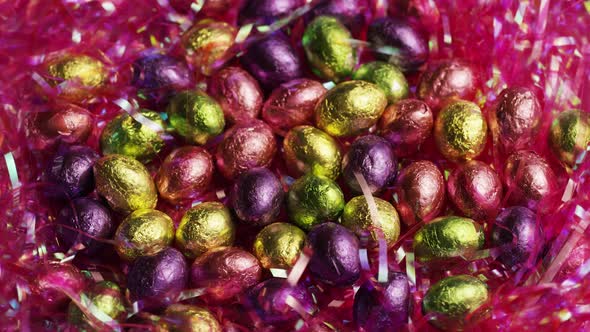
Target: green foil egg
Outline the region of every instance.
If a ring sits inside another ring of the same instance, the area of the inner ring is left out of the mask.
[[[287,167],[293,175],[298,176],[310,172],[316,175],[325,176],[331,179],[336,179],[340,173],[342,157],[339,145],[333,138],[324,132],[312,126],[299,126],[290,130],[283,141],[284,155]]]
[[[140,256],[153,255],[171,245],[174,238],[174,225],[172,219],[166,214],[157,210],[147,209],[135,211],[125,218],[118,228],[115,234],[115,248],[120,257],[126,260],[131,261]]]
[[[375,221],[372,217],[366,198],[363,196],[358,196],[351,199],[344,208],[342,215],[342,225],[351,230],[359,236],[359,237],[370,233],[374,246],[382,235],[389,248],[398,240],[400,233],[400,221],[399,216],[395,208],[388,202],[379,198],[374,197],[377,215]]]
[[[100,143],[101,149],[104,155],[113,154],[120,154],[132,157],[142,162],[150,162],[164,146],[164,142],[159,133],[164,131],[165,125],[163,121],[158,113],[150,110],[143,110],[137,114],[142,117],[144,121],[140,122],[126,113],[121,114],[110,121],[105,127],[100,138]]]
[[[344,196],[338,184],[326,177],[319,176],[312,174],[307,174],[295,181],[289,189],[287,200],[287,205],[289,214],[291,221],[303,229],[308,230],[316,225],[327,221],[336,220],[340,215],[345,205]]]
[[[590,142],[590,119],[588,114],[579,110],[569,110],[559,114],[553,122],[550,130],[549,141],[550,147],[557,158],[569,167],[573,167],[579,154],[585,150]]]
[[[330,16],[318,16],[306,28],[302,38],[302,42],[307,58],[313,69],[314,73],[323,78],[338,81],[346,77],[351,75],[356,63],[356,52],[352,42],[352,36],[346,27],[335,18]]]
[[[367,81],[376,84],[386,95],[389,103],[391,104],[407,97],[409,93],[409,88],[407,80],[401,71],[395,66],[385,62],[376,61],[364,64],[359,67],[353,75],[351,79]]]
[[[150,174],[143,164],[133,158],[121,155],[109,155],[101,158],[94,164],[94,174],[97,193],[105,198],[111,208],[121,213],[126,214],[139,209],[151,209],[155,207],[157,203],[157,191],[153,180]]]
[[[190,142],[195,144],[204,145],[209,139],[222,133],[225,126],[224,114],[221,107],[217,102],[202,91],[184,91],[174,96],[167,107],[167,111],[171,127],[180,135]]]
[[[376,124],[379,118],[387,105],[387,99],[385,93],[375,84],[364,81],[356,80],[341,83],[327,92],[323,99],[317,104],[315,112],[317,126],[329,134],[337,137],[354,135]]]
[[[112,282],[108,281],[102,281],[95,284],[92,288],[89,293],[82,294],[82,303],[88,299],[92,305],[86,305],[87,313],[95,317],[90,318],[72,301],[68,308],[68,321],[75,326],[81,331],[102,331],[108,327],[108,320],[110,319],[118,321],[124,319],[126,312],[124,304],[124,297],[119,286]]]
[[[434,260],[446,259],[461,256],[466,256],[482,248],[484,244],[484,233],[481,226],[471,219],[457,216],[445,216],[433,220],[421,228],[414,236],[414,248],[415,254],[418,260],[424,262]]]
[[[182,218],[176,232],[176,243],[178,247],[187,257],[192,258],[199,256],[208,250],[223,246],[231,246],[235,238],[235,226],[229,209],[219,202],[203,202],[189,209]]]
[[[296,226],[286,223],[277,222],[264,227],[256,236],[253,247],[253,252],[264,268],[277,268],[288,269],[293,266],[298,258],[301,251],[305,244],[306,236],[304,232]]]
[[[435,284],[427,291],[422,304],[424,314],[437,314],[431,318],[430,323],[444,330],[455,331],[462,329],[466,315],[473,312],[488,301],[489,295],[487,285],[479,279],[468,275],[458,275],[445,278]]]

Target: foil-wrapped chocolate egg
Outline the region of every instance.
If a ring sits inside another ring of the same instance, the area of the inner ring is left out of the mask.
[[[203,92],[199,91],[184,91],[174,96],[168,105],[167,110],[171,127],[188,141],[195,144],[204,145],[209,139],[222,133],[225,126],[224,114],[220,105],[212,98]]]
[[[315,311],[313,299],[307,288],[299,284],[292,286],[287,283],[286,279],[272,278],[262,282],[248,292],[246,303],[263,322],[267,324],[276,324],[289,322],[293,322],[300,317],[300,310],[312,315]]]
[[[407,276],[403,272],[390,271],[386,283],[375,283],[371,281],[367,281],[359,288],[354,297],[353,312],[353,319],[356,326],[368,332],[391,331],[399,331],[407,324],[410,310],[410,287]]]
[[[144,109],[136,114],[139,118],[138,120],[127,113],[124,113],[114,118],[107,124],[102,132],[100,139],[100,144],[103,155],[116,154],[125,155],[146,163],[152,160],[164,146],[164,140],[160,135],[165,129],[165,123],[157,112]]]
[[[157,202],[157,193],[155,185],[148,170],[138,161],[132,158],[121,155],[109,155],[101,158],[94,164],[94,174],[97,193],[105,198],[111,208],[118,212],[127,213],[140,209],[150,209],[155,207]]]
[[[516,207],[510,207],[501,212],[498,216],[492,228],[492,247],[500,247],[500,253],[497,259],[510,268],[525,263],[530,262],[531,266],[535,264],[540,252],[543,248],[544,242],[544,237],[543,230],[535,213],[526,207],[514,206]]]
[[[435,164],[429,161],[416,161],[402,169],[397,179],[394,191],[394,205],[402,220],[407,225],[412,225],[418,222],[431,220],[439,214],[444,206],[445,198],[445,186],[443,176]]]
[[[269,166],[273,159],[277,149],[275,139],[271,128],[263,122],[258,120],[252,120],[249,122],[235,125],[225,132],[223,139],[216,152],[216,160],[219,171],[228,179],[232,179],[247,170],[258,167],[265,167]]]
[[[386,201],[376,197],[373,198],[376,208],[377,215],[373,219],[370,208],[365,196],[358,196],[351,199],[344,208],[342,215],[342,225],[353,231],[358,237],[366,236],[370,236],[372,245],[377,246],[380,239],[384,239],[388,247],[393,246],[399,237],[400,233],[400,222],[398,214],[394,207]]]
[[[361,188],[355,174],[362,176],[365,180],[371,192],[372,193],[379,192],[389,185],[394,179],[397,173],[397,162],[391,146],[389,142],[383,138],[373,135],[368,135],[355,140],[348,151],[343,158],[342,167],[342,171],[343,177],[348,186],[354,191],[359,193],[362,192]]]
[[[69,297],[64,293],[64,289],[75,294],[77,294],[85,290],[86,280],[84,276],[77,267],[68,263],[49,263],[44,265],[37,277],[34,284],[34,289],[38,295],[38,299],[41,310],[46,310],[51,311],[59,309],[69,302]]]
[[[82,301],[85,307],[83,312],[74,302],[70,303],[67,314],[69,322],[81,330],[89,330],[94,331],[105,330],[109,330],[111,326],[109,320],[122,321],[125,317],[126,312],[125,307],[125,299],[119,286],[113,282],[109,281],[100,281],[93,286],[87,295],[90,302],[90,306]],[[89,317],[87,314],[94,315]],[[96,314],[94,313],[100,313],[100,316]]]
[[[84,143],[88,138],[92,130],[94,123],[93,117],[91,113],[85,109],[72,104],[64,104],[58,106],[55,110],[44,112],[31,112],[26,114],[25,121],[25,131],[31,147],[38,150],[43,150],[53,145],[58,142],[64,142],[69,144]]]
[[[49,60],[46,64],[47,73],[52,77],[49,81],[52,85],[59,85],[59,92],[61,96],[69,100],[81,100],[90,96],[92,92],[104,85],[107,77],[107,70],[102,62],[92,57],[85,55],[64,54]]]
[[[171,245],[174,238],[174,224],[171,218],[166,214],[157,210],[145,209],[135,211],[125,218],[118,227],[114,235],[115,248],[120,257],[130,262],[140,256],[153,255]]]
[[[89,255],[93,255],[99,252],[104,246],[100,240],[104,241],[111,238],[115,230],[115,223],[108,208],[99,202],[89,198],[76,198],[59,211],[56,221],[57,225],[63,225],[66,227],[57,227],[57,235],[61,242],[69,248],[79,243],[85,247],[82,252]]]
[[[412,23],[401,17],[384,17],[375,20],[370,24],[367,33],[367,41],[371,43],[371,47],[377,59],[388,62],[397,66],[405,72],[415,71],[427,61],[429,54],[428,41]]]
[[[339,145],[333,138],[324,132],[314,127],[305,125],[293,128],[287,134],[283,142],[283,153],[287,168],[292,175],[297,177],[307,173],[311,173],[317,175],[335,179],[339,176],[342,158]]]
[[[493,119],[491,126],[496,137],[507,152],[511,152],[525,148],[534,140],[541,122],[541,108],[540,103],[536,95],[531,89],[524,87],[511,87],[505,89],[500,93],[495,111],[492,113]]]
[[[265,90],[272,90],[281,84],[303,76],[303,65],[297,53],[290,43],[286,35],[281,31],[277,31],[268,36],[249,45],[240,60],[244,67],[249,72],[255,77]]]
[[[494,218],[499,211],[502,199],[502,182],[496,171],[486,164],[479,161],[469,161],[453,170],[448,179],[447,186],[450,199],[454,204],[465,216],[479,220],[488,220]]]
[[[193,305],[180,304],[179,303],[168,306],[164,312],[165,321],[170,326],[170,331],[187,332],[220,332],[223,330],[221,325],[213,313],[212,313],[206,308]]]
[[[352,36],[346,27],[336,18],[332,16],[318,16],[307,25],[302,38],[302,44],[309,62],[315,74],[325,79],[333,80],[337,82],[351,75],[357,62],[356,51],[352,42]]]
[[[423,299],[422,306],[424,314],[431,314],[436,315],[429,321],[434,325],[444,330],[453,331],[462,330],[467,315],[472,313],[489,300],[489,294],[487,285],[478,278],[467,275],[458,275],[445,278],[430,287]]]
[[[182,40],[188,56],[193,62],[200,72],[205,75],[209,75],[215,71],[219,61],[223,61],[229,50],[233,45],[237,32],[235,27],[225,22],[217,21],[207,18],[196,22],[189,30],[184,33]]]
[[[186,146],[174,150],[165,158],[160,167],[155,180],[160,196],[171,203],[176,203],[192,199],[204,192],[208,189],[213,178],[214,167],[212,156],[204,149],[200,147]]]
[[[387,107],[384,112],[378,123],[378,127],[380,135],[388,140],[392,145],[395,155],[401,157],[407,157],[417,152],[421,146],[431,134],[434,123],[432,111],[427,104],[420,100],[416,99],[405,99]]]
[[[402,72],[395,66],[385,62],[376,61],[362,64],[353,74],[352,79],[357,80],[364,80],[375,84],[382,89],[386,96],[389,103],[394,103],[407,97],[409,93],[409,86]]]
[[[327,90],[320,82],[304,78],[283,83],[273,91],[264,104],[262,111],[262,117],[273,129],[277,133],[283,136],[293,127],[311,123],[316,104],[323,96]]]
[[[338,184],[328,178],[311,174],[307,174],[295,181],[289,189],[287,200],[287,204],[290,220],[303,229],[307,230],[320,223],[327,221],[333,221],[338,219],[345,205],[344,196]]]
[[[248,0],[243,2],[244,6],[240,9],[239,16],[239,20],[240,24],[252,21],[256,21],[259,23],[272,23],[280,17],[291,13],[299,7],[303,5],[304,1],[302,0]]]
[[[234,247],[222,247],[210,250],[196,259],[192,265],[191,270],[191,285],[195,288],[205,288],[206,290],[204,297],[215,302],[220,302],[229,300],[240,294],[247,289],[255,285],[260,281],[262,274],[262,270],[259,262],[255,256],[248,252],[242,249]]]
[[[253,225],[266,225],[274,221],[279,214],[285,194],[281,183],[277,176],[267,169],[263,168],[255,168],[242,173],[236,180],[232,188],[230,198],[231,206],[239,219]]]
[[[319,16],[330,16],[335,17],[347,27],[354,32],[359,30],[365,21],[364,13],[368,9],[369,5],[367,0],[323,0],[313,7],[310,14],[314,17]]]
[[[255,239],[253,247],[253,252],[259,260],[263,268],[275,268],[288,269],[292,267],[298,259],[299,255],[305,244],[306,237],[304,232],[296,226],[286,223],[276,222],[265,227],[258,233]]]
[[[387,104],[387,98],[381,89],[374,84],[363,81],[348,81],[339,84],[335,87],[327,92],[324,97],[316,106],[316,122],[318,127],[333,136],[339,137],[344,136],[352,136],[375,125],[382,114]]]
[[[242,121],[258,117],[264,101],[264,96],[257,81],[247,72],[241,68],[232,66],[224,68],[212,76],[208,89],[209,94],[218,101],[222,108],[226,119],[231,123],[238,123]]]
[[[86,195],[94,190],[94,184],[93,165],[99,159],[99,155],[92,149],[86,146],[71,146],[65,151],[56,155],[51,162],[46,174],[48,181],[57,185],[58,189],[63,191],[68,197],[73,198]]]
[[[167,248],[151,256],[143,256],[139,257],[130,264],[127,276],[127,287],[130,292],[131,297],[131,301],[143,300],[146,309],[157,309],[170,304],[176,302],[179,294],[186,288],[188,281],[188,267],[184,257],[179,251],[173,248]]]
[[[170,56],[163,54],[156,53],[142,56],[134,61],[132,65],[133,75],[131,81],[132,85],[140,89],[149,90],[172,89],[183,89],[188,88],[191,84],[191,74],[189,69],[185,62]]]
[[[466,101],[455,101],[444,107],[437,116],[434,126],[434,137],[438,149],[445,158],[452,161],[468,160],[477,157],[483,150],[485,146],[487,138],[487,126],[486,121],[480,109],[476,104]]]
[[[308,267],[314,276],[330,285],[343,286],[351,285],[359,278],[361,270],[359,254],[360,242],[354,233],[343,226],[330,222],[326,222],[312,228],[308,235],[308,241],[313,251]]]
[[[547,212],[554,206],[558,189],[557,178],[555,174],[547,162],[539,155],[531,151],[522,150],[514,153],[508,158],[504,171],[504,178],[508,195],[508,202],[513,205],[523,205],[535,211],[538,207],[541,212]]]
[[[556,157],[567,166],[572,167],[576,164],[578,156],[585,151],[590,143],[590,118],[589,113],[578,110],[568,110],[559,114],[553,122],[551,128],[549,136],[549,144]]]
[[[235,238],[235,226],[229,209],[219,202],[203,202],[187,210],[180,222],[176,231],[176,242],[177,246],[187,257],[192,258],[197,257],[210,249],[223,246],[231,246]]]
[[[419,261],[425,262],[463,256],[467,256],[482,248],[484,244],[484,233],[482,227],[471,219],[454,216],[446,216],[435,219],[424,225],[414,236],[414,241],[413,246],[416,257]]]
[[[450,99],[460,98],[458,99],[472,100],[476,93],[478,81],[478,77],[474,67],[470,64],[461,60],[453,59],[431,66],[427,71],[422,74],[421,80],[417,90],[418,97],[423,100],[436,112]]]

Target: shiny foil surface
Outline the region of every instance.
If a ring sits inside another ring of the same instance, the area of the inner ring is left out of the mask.
[[[203,19],[198,21],[187,31],[182,35],[183,43],[188,55],[202,74],[207,75],[211,75],[215,70],[215,63],[223,59],[228,51],[233,45],[237,32],[236,28],[226,22],[216,21],[212,19]]]
[[[576,164],[578,156],[585,151],[590,141],[590,117],[587,113],[580,110],[570,110],[560,113],[554,120],[551,127],[549,137],[549,144],[555,156],[562,162],[571,168]]]
[[[417,90],[417,96],[424,101],[436,112],[450,100],[459,99],[472,100],[476,93],[478,81],[478,75],[473,65],[465,61],[458,59],[453,59],[431,65],[422,75]]]
[[[226,67],[215,74],[211,79],[208,88],[209,94],[218,101],[222,108],[227,122],[234,123],[258,117],[264,101],[264,96],[258,83],[248,72],[238,67]]]
[[[406,98],[409,93],[409,86],[402,72],[395,66],[385,62],[376,61],[363,64],[356,70],[352,76],[352,79],[357,80],[364,80],[376,84],[385,93],[389,103],[394,103]]]
[[[133,212],[123,220],[117,229],[114,236],[115,248],[120,257],[130,262],[140,256],[153,255],[171,245],[174,238],[174,224],[171,218],[161,211],[149,209],[142,209]]]
[[[253,252],[259,260],[262,266],[267,269],[272,268],[276,268],[289,269],[294,265],[302,250],[306,241],[305,233],[299,228],[287,223],[277,222],[264,227],[257,235],[253,247]]]
[[[378,128],[380,135],[388,140],[392,144],[396,157],[406,157],[414,154],[419,151],[422,144],[431,136],[434,123],[433,115],[431,110],[426,103],[420,100],[410,98],[399,101],[387,107],[384,112],[378,123]]]
[[[341,220],[341,224],[354,232],[359,237],[366,236],[370,236],[371,240],[373,246],[377,246],[380,239],[384,239],[389,247],[393,246],[399,237],[400,233],[400,222],[398,214],[394,207],[388,202],[382,199],[375,197],[373,198],[377,209],[376,221],[372,217],[365,196],[358,196],[351,199],[344,208]]]

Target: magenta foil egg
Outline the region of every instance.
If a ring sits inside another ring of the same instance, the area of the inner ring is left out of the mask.
[[[293,127],[310,123],[317,103],[323,96],[327,90],[320,82],[303,78],[293,80],[282,84],[273,91],[265,103],[262,110],[262,118],[279,134],[283,136]]]
[[[79,269],[72,265],[67,263],[50,263],[43,267],[36,280],[35,290],[39,296],[40,304],[44,309],[53,310],[67,304],[71,299],[61,290],[65,290],[76,294],[83,291],[86,284],[86,279]]]
[[[433,114],[430,108],[425,102],[417,99],[405,99],[387,107],[379,121],[378,126],[380,134],[392,144],[396,156],[405,157],[412,155],[418,151],[427,138],[431,136],[434,123]]]
[[[478,76],[474,66],[462,60],[454,59],[432,65],[422,75],[420,83],[417,89],[417,95],[423,100],[436,112],[450,99],[459,99],[472,100],[476,93],[478,81]]]
[[[222,108],[226,119],[231,123],[236,123],[246,120],[258,117],[261,108],[262,108],[264,96],[257,81],[246,71],[238,67],[228,67],[221,70],[212,77],[209,84],[208,89],[209,94],[218,101]]]
[[[311,315],[315,310],[313,299],[307,288],[301,285],[290,286],[286,279],[272,278],[262,282],[250,290],[247,297],[247,304],[253,309],[255,314],[266,324],[274,324],[292,322],[296,320],[300,317],[299,310],[302,310]]]
[[[499,210],[502,198],[502,185],[501,180],[496,171],[486,164],[479,161],[470,161],[465,164],[458,167],[451,173],[448,179],[447,186],[450,199],[459,210],[466,216],[481,221],[490,219],[495,217]]]

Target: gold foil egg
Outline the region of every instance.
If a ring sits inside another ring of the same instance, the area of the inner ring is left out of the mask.
[[[157,194],[154,182],[146,168],[138,161],[130,157],[119,155],[109,155],[101,158],[94,164],[94,173],[96,189],[99,194],[106,199],[110,207],[116,211],[126,214],[139,209],[151,209],[155,207],[157,202]]]
[[[305,244],[306,236],[304,232],[296,226],[286,223],[277,222],[269,225],[263,228],[256,237],[253,248],[253,252],[264,268],[279,268],[288,269],[293,266],[298,258],[301,251]]]
[[[339,176],[340,172],[342,158],[340,148],[337,142],[330,136],[324,132],[312,126],[299,126],[290,130],[283,141],[284,155],[288,169],[293,176],[301,176],[302,174],[310,172],[316,175],[325,176],[331,179],[335,179]]]
[[[201,145],[204,145],[209,139],[222,133],[225,126],[224,114],[220,105],[212,98],[202,91],[184,91],[174,96],[171,100],[167,108],[167,112],[169,117],[169,123],[174,130],[190,142]]]
[[[354,135],[375,125],[387,105],[387,99],[385,93],[375,84],[364,81],[356,81],[344,82],[329,90],[316,107],[316,122],[319,128],[331,135],[337,137]]]
[[[557,158],[569,167],[573,167],[576,163],[577,158],[587,147],[590,142],[590,118],[588,114],[579,110],[569,110],[559,114],[553,122],[550,130],[549,141],[550,147]]]
[[[434,135],[437,146],[442,155],[446,158],[452,161],[467,160],[477,157],[483,150],[485,146],[487,137],[487,125],[484,117],[479,107],[474,103],[460,100],[451,103],[443,108],[436,119],[434,127]]]
[[[126,260],[131,261],[140,256],[153,255],[171,245],[174,238],[174,225],[172,219],[166,214],[157,210],[147,209],[143,209],[135,211],[125,218],[118,228],[114,236],[115,248],[120,257]]]
[[[430,287],[423,300],[422,306],[424,314],[437,314],[431,318],[430,323],[444,330],[454,331],[458,331],[462,330],[467,315],[472,313],[488,301],[489,295],[487,285],[479,279],[475,277],[467,275],[458,275],[445,278]]]
[[[92,57],[85,55],[75,55],[67,54],[52,59],[46,64],[47,72],[53,79],[49,82],[54,85],[60,85],[60,94],[67,99],[71,99],[75,100],[82,99],[89,96],[93,90],[102,86],[106,80],[107,72],[102,62]]]
[[[379,238],[384,238],[389,248],[398,240],[400,233],[400,221],[398,213],[392,205],[386,201],[376,197],[373,197],[376,209],[376,215],[374,219],[370,211],[369,204],[364,196],[358,196],[351,199],[344,208],[342,216],[342,225],[351,230],[359,236],[370,235],[374,245],[377,245]]]
[[[165,126],[164,122],[158,113],[150,110],[143,110],[136,114],[141,117],[141,122],[132,117],[128,113],[124,113],[111,120],[105,127],[100,138],[100,144],[103,154],[119,154],[129,156],[143,162],[150,162],[164,146],[164,141],[160,135],[164,130]]]
[[[106,324],[110,319],[117,321],[121,321],[126,317],[125,303],[125,299],[119,286],[110,281],[100,281],[92,286],[90,290],[86,295],[90,303],[87,304],[83,302],[86,307],[86,311],[92,314],[100,312],[101,316],[95,315],[90,319],[74,302],[70,302],[68,309],[68,321],[82,331],[102,331],[107,330],[110,326]]]
[[[214,315],[210,311],[205,308],[193,305],[178,304],[174,304],[167,307],[164,313],[166,324],[163,325],[170,327],[169,331],[188,332],[222,332],[222,327]]]
[[[414,235],[414,250],[417,259],[422,262],[445,259],[461,256],[467,256],[482,248],[484,244],[484,233],[481,226],[472,220],[472,219],[454,216],[447,216],[437,218],[426,224]]]
[[[409,93],[409,87],[405,77],[401,71],[395,66],[386,62],[374,61],[361,65],[352,76],[352,79],[357,80],[364,80],[376,84],[387,96],[389,103],[394,103],[407,97]]]
[[[235,226],[228,208],[221,203],[217,202],[203,202],[189,209],[182,218],[176,232],[176,243],[178,247],[187,257],[192,258],[199,256],[203,253],[210,249],[223,246],[231,246],[235,238]]]
[[[208,19],[204,19],[199,21],[183,34],[183,43],[189,57],[199,69],[202,74],[209,75],[213,72],[216,66],[216,62],[223,60],[228,50],[233,46],[237,31],[233,26],[225,22]]]

